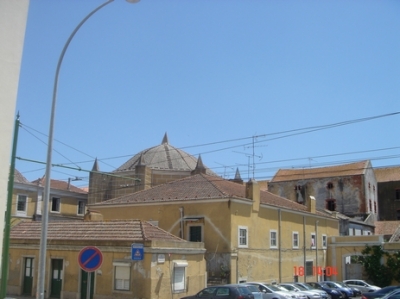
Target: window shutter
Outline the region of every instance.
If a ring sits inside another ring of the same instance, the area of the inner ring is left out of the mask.
[[[174,267],[174,283],[173,288],[174,286],[174,291],[180,291],[184,290],[185,286],[185,267]]]
[[[129,290],[130,271],[130,267],[128,266],[115,266],[115,289],[120,290]]]

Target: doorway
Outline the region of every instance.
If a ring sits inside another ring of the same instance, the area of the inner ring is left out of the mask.
[[[63,269],[63,260],[61,259],[52,259],[51,262],[52,275],[51,280],[51,288],[50,297],[53,298],[60,298],[61,296],[62,285]]]
[[[33,277],[33,258],[29,257],[26,257],[24,263],[24,269],[23,288],[23,295],[27,295],[31,296],[32,295]]]
[[[80,299],[87,299],[88,277],[89,275],[88,276],[89,273],[83,270],[81,270],[81,284]],[[93,299],[94,289],[94,282],[95,272],[91,272],[90,275],[90,299]]]

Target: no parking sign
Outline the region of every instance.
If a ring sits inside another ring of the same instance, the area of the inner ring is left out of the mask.
[[[92,272],[96,270],[101,266],[103,259],[102,253],[97,247],[91,246],[87,246],[82,249],[79,254],[78,259],[79,265],[81,269],[87,272]]]

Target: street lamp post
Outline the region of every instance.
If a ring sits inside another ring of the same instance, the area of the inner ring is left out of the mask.
[[[46,254],[47,248],[48,213],[48,207],[50,199],[51,170],[52,164],[53,137],[55,113],[57,99],[58,81],[60,69],[66,51],[71,41],[76,33],[87,20],[100,9],[114,1],[115,0],[109,0],[102,4],[89,13],[76,27],[69,37],[63,48],[59,58],[56,70],[53,89],[53,93],[49,129],[48,142],[44,189],[44,196],[42,216],[42,221],[40,245],[39,260],[39,264],[38,283],[36,297],[38,299],[44,299],[45,285]],[[141,0],[125,0],[130,3],[136,3]]]

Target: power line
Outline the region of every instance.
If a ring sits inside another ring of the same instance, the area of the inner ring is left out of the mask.
[[[216,152],[239,147],[252,145],[255,146],[254,144],[293,136],[303,134],[310,133],[319,130],[328,129],[341,126],[372,120],[374,119],[392,116],[399,114],[400,112],[395,112],[386,114],[363,118],[345,121],[331,124],[316,126],[302,128],[278,132],[253,136],[233,139],[219,141],[183,147],[179,149],[209,146],[245,140],[251,140],[252,142],[237,144],[232,146],[219,148],[212,150],[200,152],[196,155],[204,155]],[[87,156],[93,159],[93,160],[87,161],[74,162],[58,152],[62,156],[70,162],[68,163],[63,163],[61,164],[67,166],[70,165],[75,165],[79,171],[80,167],[77,165],[84,163],[93,162],[94,159],[91,155],[85,153],[63,142],[56,140],[58,142],[69,148]],[[116,157],[98,159],[98,161],[112,167],[112,166],[103,161],[113,159],[130,156],[131,157],[135,155],[125,155]],[[305,158],[297,158],[295,159],[288,159],[277,161],[262,162],[262,164],[267,163],[275,163],[303,159]],[[253,141],[257,138],[264,138],[268,136],[277,136],[266,140]],[[313,157],[312,158],[328,157],[338,155],[344,155],[342,154],[333,154],[329,155],[325,155]],[[45,134],[39,132],[34,129],[27,126],[23,126],[45,136]],[[397,149],[398,147],[389,148],[386,150],[393,149]],[[43,143],[45,143],[37,137],[33,135],[36,138]],[[368,151],[353,152],[358,153],[368,152]],[[253,162],[253,166],[260,165]],[[278,136],[277,135],[286,134],[282,136]],[[218,169],[216,167],[209,169]],[[196,156],[192,155],[188,154],[188,156]],[[379,150],[385,150],[384,148]],[[307,157],[308,160],[311,157]]]

